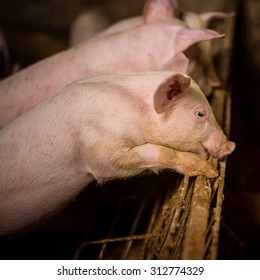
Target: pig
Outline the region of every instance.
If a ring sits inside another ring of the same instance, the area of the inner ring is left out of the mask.
[[[46,216],[58,211],[84,189],[87,185],[96,180],[100,184],[106,181],[138,175],[148,170],[155,172],[166,169],[170,169],[189,176],[203,175],[209,178],[215,178],[219,173],[206,159],[209,154],[215,157],[223,157],[231,153],[235,148],[235,143],[228,141],[216,121],[208,101],[196,83],[187,75],[169,70],[116,75],[102,76],[79,80],[69,85],[22,115],[0,131],[0,230],[2,234],[14,231],[36,222]]]
[[[172,63],[167,65],[164,69],[173,70],[179,70],[193,77],[202,89],[205,95],[208,96],[211,94],[214,87],[223,86],[216,72],[213,62],[212,45],[214,41],[210,40],[201,40],[186,47],[184,50],[188,50],[184,53],[181,53],[172,60]],[[208,29],[213,29],[217,26],[219,22],[226,20],[234,16],[234,13],[225,13],[217,11],[203,13],[199,14],[188,11],[182,11],[180,12],[178,2],[177,0],[147,0],[144,9],[143,22],[146,24],[150,22],[153,22],[159,19],[172,18],[173,24],[185,27],[189,27],[194,30],[201,29],[203,30]],[[130,19],[117,23],[96,36],[103,36],[111,34],[134,27],[140,24],[141,18],[137,17],[134,19]],[[182,64],[182,69],[178,66]]]
[[[180,21],[174,18],[170,18],[167,14],[163,17],[157,13],[150,15],[152,9],[146,8],[147,12],[144,16],[128,20],[113,27],[105,32],[67,50],[45,59],[24,69],[4,80],[0,84],[0,128],[2,128],[29,109],[56,93],[56,91],[64,87],[73,81],[82,78],[103,75],[151,71],[162,70],[170,70],[184,73],[188,65],[186,57],[182,52],[189,46],[199,41],[224,37],[213,30],[192,29],[185,27]],[[180,23],[176,25],[176,21]]]
[[[213,60],[214,55],[213,54],[212,47],[213,41],[208,40],[208,41],[199,42],[195,45],[191,46],[185,54],[186,54],[189,59],[189,65],[186,73],[192,76],[196,81],[207,97],[213,92],[213,88],[223,86],[216,72]],[[192,28],[199,28],[203,29],[208,28],[214,28],[220,22],[228,19],[234,16],[234,13],[213,12],[209,12],[198,14],[191,12],[187,11],[183,13],[182,18],[186,25]]]
[[[122,20],[110,26],[103,31],[94,33],[92,33],[92,38],[90,35],[88,39],[99,37],[103,37],[132,29],[142,25],[156,22],[171,18],[172,24],[185,26],[183,25],[185,24],[176,17],[172,18],[178,13],[178,5],[177,0],[146,0],[143,11],[143,16],[138,16]],[[82,25],[82,32],[85,33],[85,29],[89,28],[86,24],[84,29]]]
[[[211,12],[207,12],[199,14],[188,11],[183,11],[180,13],[178,5],[178,1],[164,0],[148,0],[145,5],[143,14],[143,18],[137,17],[121,21],[106,29],[106,30],[95,35],[92,37],[102,37],[136,27],[142,24],[142,22],[146,24],[162,19],[171,18],[172,24],[184,27],[190,27],[195,32],[199,29],[203,30],[212,28],[216,26],[218,22],[225,20],[233,16],[235,13]],[[201,88],[206,96],[208,96],[213,92],[213,88],[221,86],[222,84],[216,72],[213,62],[212,45],[214,41],[212,40],[199,40],[193,44],[186,45],[183,49],[184,53],[182,51],[172,59],[169,63],[164,65],[164,69],[169,70],[177,70],[186,73],[194,78]],[[182,38],[179,39],[181,42]]]

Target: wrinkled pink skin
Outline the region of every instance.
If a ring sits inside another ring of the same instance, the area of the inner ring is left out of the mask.
[[[212,179],[219,174],[205,158],[208,153],[218,156],[228,155],[235,149],[235,143],[227,141],[215,119],[210,106],[204,95],[194,81],[188,76],[178,73],[159,71],[124,75],[99,77],[81,80],[70,85],[24,114],[0,131],[0,233],[7,233],[37,221],[46,215],[57,211],[77,195],[87,185],[95,179],[100,183],[109,180],[137,175],[148,169],[157,172],[163,169],[171,169],[190,176],[204,175]]]
[[[191,29],[184,26],[182,22],[174,18],[170,18],[166,14],[164,20],[159,13],[145,13],[144,17],[140,17],[124,21],[110,28],[89,40],[68,50],[41,61],[19,72],[0,83],[0,109],[1,113],[0,118],[0,129],[32,107],[52,95],[58,90],[62,88],[71,82],[80,78],[109,74],[161,70],[169,70],[185,72],[188,65],[188,59],[181,53],[188,47],[197,42],[204,40],[209,40],[223,36],[211,30]],[[165,1],[154,0],[159,6]],[[152,9],[145,8],[149,11]]]

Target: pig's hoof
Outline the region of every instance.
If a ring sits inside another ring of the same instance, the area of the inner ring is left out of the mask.
[[[208,178],[214,178],[218,176],[219,175],[218,171],[214,169],[209,169],[211,170],[207,170],[203,175]]]
[[[200,166],[201,169],[198,169],[198,171],[202,172],[198,175],[202,175],[208,178],[214,178],[218,176],[219,174],[217,170],[208,162],[206,161],[207,162],[202,162]]]
[[[208,178],[213,178],[218,176],[218,172],[212,165],[212,164],[195,154],[191,153],[187,153],[183,152],[178,154],[179,156],[175,162],[175,168],[177,172],[187,175],[191,177],[202,175]]]
[[[197,165],[196,168],[188,170],[186,171],[188,171],[186,175],[190,176],[190,177],[202,175],[208,178],[214,178],[218,176],[219,175],[217,170],[208,163],[203,161],[201,164]]]

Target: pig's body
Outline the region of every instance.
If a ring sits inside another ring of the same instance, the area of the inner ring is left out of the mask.
[[[58,210],[78,194],[88,184],[95,179],[99,182],[136,175],[148,169],[156,171],[163,169],[172,169],[191,176],[202,174],[210,178],[217,176],[217,172],[205,159],[206,151],[216,156],[225,156],[233,151],[235,144],[227,141],[218,125],[206,99],[196,84],[188,76],[171,72],[152,72],[127,75],[100,77],[76,82],[32,109],[3,129],[0,133],[0,232],[6,232],[14,230],[36,221],[47,214]]]

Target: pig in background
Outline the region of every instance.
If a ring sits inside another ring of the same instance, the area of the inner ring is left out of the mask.
[[[207,97],[212,93],[213,88],[221,86],[222,84],[217,74],[213,61],[215,55],[211,45],[215,43],[211,39],[203,42],[197,42],[193,44],[187,45],[185,49],[169,63],[165,65],[165,69],[182,71],[193,77]],[[223,21],[227,20],[234,15],[234,13],[212,12],[207,12],[199,14],[189,11],[183,11],[179,8],[178,1],[160,0],[150,0],[145,3],[143,22],[148,23],[156,20],[168,18],[175,18],[174,24],[189,27],[195,29],[204,29],[218,30],[218,25]],[[96,36],[105,36],[132,28],[140,23],[140,18],[124,20],[109,27],[109,21],[104,13],[98,10],[92,10],[83,14],[82,14],[73,22],[70,33],[70,47]],[[107,27],[109,28],[104,32],[99,32]]]
[[[73,81],[83,77],[88,77],[100,75],[146,71],[167,70],[186,72],[188,65],[188,58],[182,53],[190,46],[200,41],[216,39],[224,36],[212,30],[191,28],[186,27],[181,21],[171,16],[174,12],[174,5],[168,5],[172,2],[155,0],[153,1],[148,1],[144,10],[144,15],[135,18],[127,19],[114,25],[83,43],[32,65],[22,70],[1,82],[0,87],[0,96],[2,100],[0,107],[1,112],[0,127],[3,127],[29,109]],[[167,2],[167,10],[164,9]],[[153,10],[157,11],[155,14]]]
[[[190,75],[194,78],[207,97],[213,92],[213,88],[219,87],[223,85],[216,71],[213,60],[216,55],[219,55],[219,53],[214,53],[213,41],[206,41],[204,42],[199,42],[195,45],[190,47],[187,51],[186,55],[188,56],[190,63],[187,72]],[[215,30],[218,30],[218,26],[221,22],[229,20],[230,18],[234,16],[234,13],[213,12],[209,12],[198,14],[189,11],[183,13],[182,17],[184,22],[190,27],[195,28],[207,28]],[[217,51],[220,52],[224,51],[222,45],[222,49]]]

